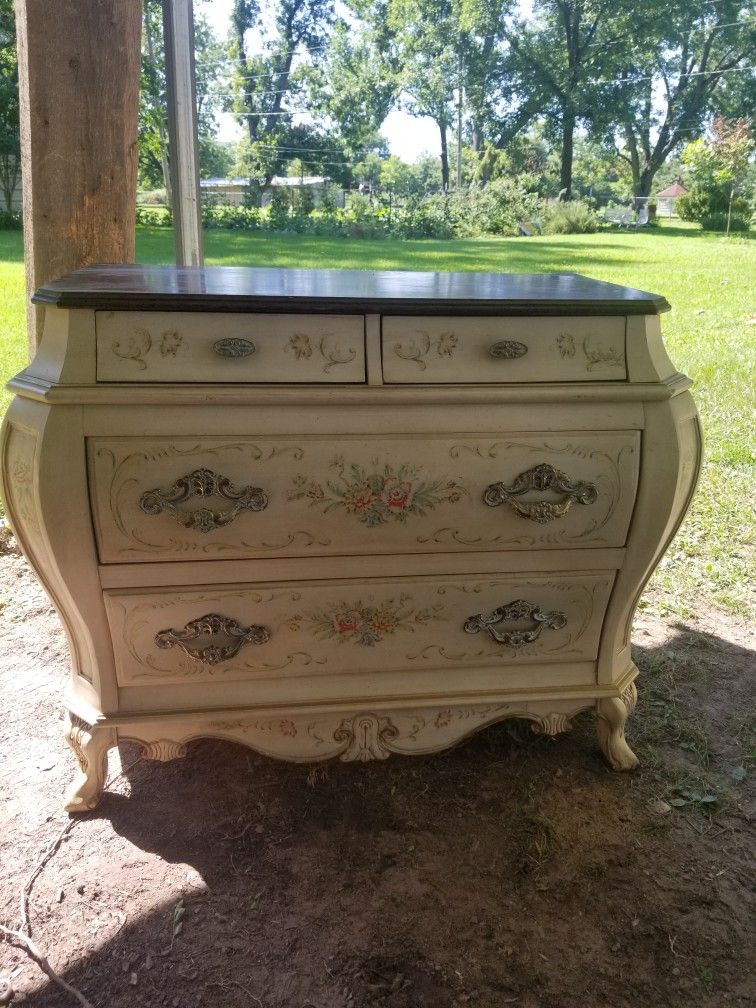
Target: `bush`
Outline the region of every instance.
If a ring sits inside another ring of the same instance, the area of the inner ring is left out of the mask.
[[[9,211],[0,210],[0,230],[22,230],[22,216],[20,212],[16,211],[7,212]]]
[[[350,237],[369,238],[383,237],[388,231],[388,212],[379,207],[375,206],[371,198],[356,192],[348,194],[346,205],[342,213],[343,232]]]
[[[402,238],[426,238],[447,239],[454,236],[455,230],[450,215],[449,198],[439,195],[431,195],[421,199],[415,198],[409,200],[405,206],[394,210],[389,232],[394,236]]]
[[[279,188],[273,188],[270,201],[266,208],[267,212],[267,220],[271,229],[276,230],[282,230],[286,229],[289,223],[290,204],[289,199],[289,195],[287,191]]]
[[[136,211],[136,221],[137,225],[152,227],[169,227],[172,223],[172,215],[170,209],[166,207],[152,206],[137,206]]]
[[[598,214],[585,203],[580,201],[554,202],[546,208],[544,226],[544,232],[550,234],[578,234],[593,233],[598,232],[601,220]]]
[[[501,177],[493,180],[486,185],[473,184],[468,189],[455,191],[450,197],[450,213],[454,234],[458,237],[473,237],[486,234],[515,236],[520,233],[519,224],[531,222],[540,216],[540,204],[536,194],[528,191],[522,181],[516,178]]]
[[[703,231],[712,231],[723,232],[727,231],[728,214],[725,212],[718,212],[704,216],[700,221]],[[750,229],[750,219],[733,213],[730,218],[730,223],[729,228],[730,232],[748,232]]]
[[[216,205],[202,205],[202,225],[209,229],[215,229],[220,228],[232,230],[255,230],[261,227],[261,211],[257,208],[240,205],[218,204]]]

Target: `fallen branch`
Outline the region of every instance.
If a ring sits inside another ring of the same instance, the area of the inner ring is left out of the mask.
[[[0,923],[0,932],[10,944],[22,949],[35,961],[40,968],[55,984],[75,998],[83,1008],[94,1008],[91,1002],[78,990],[69,984],[61,977],[55,971],[50,965],[47,959],[33,940],[21,931],[8,928]]]
[[[32,887],[43,869],[55,853],[63,839],[80,820],[71,819],[52,842],[32,873],[23,889],[21,904],[21,925],[19,930],[27,936],[31,936],[31,927],[29,917],[29,903]]]
[[[95,1008],[79,990],[69,984],[55,972],[42,952],[30,936],[31,928],[29,917],[29,905],[31,893],[34,883],[58,849],[63,839],[76,825],[84,820],[80,818],[70,819],[49,846],[32,872],[22,891],[21,904],[21,925],[19,929],[13,929],[0,924],[0,934],[11,944],[25,951],[29,956],[52,981],[75,998],[83,1008]],[[115,782],[142,760],[141,755],[127,767],[105,782],[105,787]]]

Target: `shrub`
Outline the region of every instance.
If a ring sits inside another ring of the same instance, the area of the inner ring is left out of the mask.
[[[554,234],[575,234],[594,233],[599,230],[600,216],[585,203],[580,201],[568,201],[553,203],[546,208],[544,226],[545,233]]]
[[[725,186],[705,188],[694,187],[690,192],[679,197],[676,206],[678,214],[683,220],[703,223],[704,219],[715,217],[724,214],[725,218],[730,208],[730,198],[731,190]],[[752,209],[750,201],[742,197],[736,197],[732,199],[731,210],[732,215],[746,220],[750,220]]]
[[[271,229],[276,230],[285,230],[289,222],[289,218],[290,206],[288,192],[279,188],[273,188],[270,202],[267,207],[267,220]]]
[[[421,199],[415,198],[409,200],[405,206],[394,210],[390,230],[392,235],[403,238],[427,238],[446,239],[454,236],[455,231],[450,214],[449,198],[439,195],[431,195]]]
[[[257,208],[240,205],[220,204],[216,205],[202,205],[202,220],[204,226],[211,229],[222,228],[233,230],[254,230],[259,228],[261,224],[261,211]]]
[[[0,230],[22,230],[22,216],[20,212],[16,211],[7,212],[9,211],[0,210]]]
[[[728,215],[726,212],[717,212],[704,216],[700,221],[703,231],[714,231],[723,232],[727,231]],[[730,218],[730,223],[729,228],[730,232],[748,232],[750,229],[750,219],[733,213]]]
[[[346,205],[342,213],[344,233],[351,237],[370,238],[383,237],[387,231],[387,213],[376,207],[370,197],[355,192],[348,194]]]
[[[169,207],[151,206],[137,206],[136,211],[136,221],[137,225],[153,227],[169,227],[172,223],[172,215]]]
[[[454,192],[450,197],[450,214],[454,233],[459,237],[471,237],[488,234],[514,236],[520,233],[519,224],[535,220],[540,214],[537,194],[528,191],[523,182],[516,178],[501,177],[493,180],[486,185],[474,184],[464,190]]]

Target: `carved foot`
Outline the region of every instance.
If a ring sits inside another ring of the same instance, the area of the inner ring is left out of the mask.
[[[597,733],[599,745],[607,761],[614,770],[621,771],[636,769],[640,761],[627,744],[624,733],[625,724],[629,715],[635,707],[637,700],[637,690],[633,682],[618,697],[599,699],[597,703]]]
[[[109,748],[116,744],[115,734],[112,728],[101,726],[92,726],[75,715],[68,713],[65,720],[65,738],[73,751],[79,766],[79,772],[66,797],[64,807],[67,812],[72,813],[84,812],[93,809],[99,801],[104,787],[107,764],[106,756]]]

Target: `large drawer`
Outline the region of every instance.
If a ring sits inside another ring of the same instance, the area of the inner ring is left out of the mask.
[[[485,436],[401,436],[241,438],[93,438],[88,441],[90,491],[100,558],[103,563],[221,558],[427,553],[456,551],[548,549],[580,546],[613,547],[624,545],[635,499],[639,452],[639,431],[609,431]]]
[[[213,382],[360,383],[365,381],[364,317],[360,315],[218,314],[162,312],[99,311],[96,315],[98,381],[129,382]]]
[[[500,383],[622,380],[626,378],[624,317],[395,317],[382,318],[383,380],[388,383]]]
[[[172,589],[149,592],[129,590],[104,593],[115,648],[118,682],[120,686],[223,680],[370,673],[381,675],[402,670],[403,675],[435,668],[499,668],[520,685],[528,681],[526,664],[578,662],[595,659],[603,617],[614,577],[613,572],[579,572],[504,576],[340,581]]]

